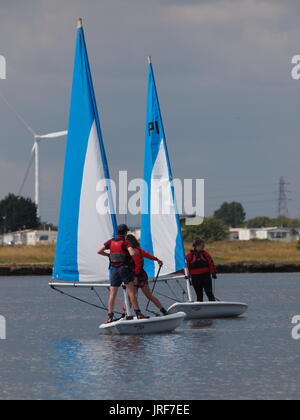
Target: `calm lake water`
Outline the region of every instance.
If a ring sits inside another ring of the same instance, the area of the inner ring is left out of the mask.
[[[189,321],[173,334],[146,336],[107,336],[99,333],[98,326],[106,318],[106,314],[58,294],[48,288],[46,277],[0,278],[0,314],[7,318],[7,341],[0,341],[0,399],[185,399],[300,399],[300,342],[291,339],[292,317],[300,312],[300,274],[270,274],[244,275],[221,275],[217,283],[217,295],[223,299],[246,302],[250,305],[249,311],[244,318],[208,321]],[[86,291],[75,291],[82,296],[89,296]]]

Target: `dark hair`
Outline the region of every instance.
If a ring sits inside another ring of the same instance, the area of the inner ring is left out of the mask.
[[[130,231],[130,230],[127,225],[123,224],[122,224],[118,226],[118,234],[123,235],[124,235],[128,232]]]
[[[131,234],[130,234],[128,235],[127,235],[126,239],[131,243],[133,248],[138,248],[140,247],[140,243],[139,242],[135,236]]]
[[[204,244],[205,244],[205,242],[202,238],[198,237],[194,240],[193,244],[193,248],[196,249],[197,247],[198,246]]]

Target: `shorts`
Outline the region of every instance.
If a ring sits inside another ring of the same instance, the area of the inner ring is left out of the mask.
[[[133,281],[133,274],[129,267],[127,266],[114,267],[112,266],[110,270],[110,277],[111,287],[119,287],[123,284],[126,285]]]
[[[138,284],[135,286],[138,288],[142,288],[149,284],[148,280],[148,276],[145,270],[142,270],[140,274],[137,276],[134,277],[138,277]]]

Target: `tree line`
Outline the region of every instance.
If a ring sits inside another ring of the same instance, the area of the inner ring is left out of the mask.
[[[232,203],[224,202],[218,210],[215,211],[213,216],[205,218],[203,224],[199,226],[185,226],[183,229],[183,236],[186,241],[192,241],[195,236],[200,236],[207,241],[220,241],[228,239],[229,235],[229,228],[253,228],[276,227],[293,228],[300,227],[300,219],[294,219],[283,216],[275,218],[270,218],[265,216],[257,217],[247,220],[245,210],[242,204],[238,202],[230,202]]]
[[[26,229],[37,229],[46,230],[50,228],[56,231],[56,227],[51,224],[41,222],[37,216],[37,207],[35,203],[29,198],[13,195],[15,194],[8,194],[4,199],[0,200],[0,234],[8,233]]]
[[[228,239],[229,235],[229,229],[239,227],[255,228],[272,227],[300,227],[300,220],[288,218],[283,216],[275,218],[270,218],[264,216],[246,220],[246,213],[242,204],[238,202],[225,202],[214,213],[212,217],[206,217],[202,225],[198,226],[183,226],[183,236],[186,241],[192,241],[196,236],[200,236],[207,241],[222,241]],[[49,229],[56,230],[57,228],[51,224],[41,223],[37,215],[37,205],[29,198],[21,197],[13,194],[9,194],[2,200],[0,200],[0,234],[26,229]]]

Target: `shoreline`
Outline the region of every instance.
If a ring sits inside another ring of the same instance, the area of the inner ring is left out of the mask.
[[[225,263],[217,264],[218,273],[221,274],[256,273],[300,273],[300,263],[266,263],[244,262],[239,263]],[[13,265],[11,266],[7,265],[5,266],[0,266],[0,277],[19,276],[52,276],[53,265]]]

